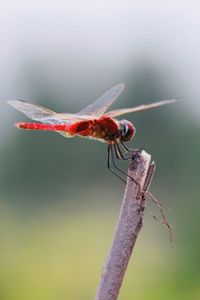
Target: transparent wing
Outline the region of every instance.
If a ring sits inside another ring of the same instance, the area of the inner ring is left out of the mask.
[[[78,113],[80,115],[89,115],[98,116],[102,115],[117,98],[120,94],[124,88],[124,84],[120,84],[116,85],[106,92],[100,97],[92,103]]]
[[[111,111],[107,113],[106,112],[106,116],[115,117],[130,113],[135,112],[146,110],[158,107],[164,105],[173,103],[178,102],[184,99],[180,98],[176,98],[178,99],[170,99],[161,101],[148,104],[141,105],[133,108],[121,109]]]
[[[61,114],[55,112],[51,110],[38,105],[34,104],[21,100],[10,100],[6,102],[24,114],[31,119],[45,123],[58,124],[68,123],[72,121],[79,120],[86,120],[90,119],[91,120],[95,118],[95,116],[99,116],[105,112],[108,108],[117,98],[125,86],[122,84],[118,84],[113,87],[105,93],[99,98],[91,104],[89,105],[78,113],[74,114],[63,113]]]
[[[35,120],[40,121],[56,114],[56,113],[48,109],[38,105],[32,104],[22,100],[10,100],[6,102],[16,109],[23,113],[28,117],[31,119]]]
[[[87,115],[82,117],[76,114],[66,114],[68,113],[63,114],[59,114],[51,110],[38,105],[32,104],[22,100],[10,100],[6,102],[24,114],[31,119],[45,123],[56,124],[62,124],[71,123],[71,122],[76,120],[77,119],[87,119]]]

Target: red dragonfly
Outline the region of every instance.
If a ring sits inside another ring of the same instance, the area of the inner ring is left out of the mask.
[[[122,180],[125,180],[115,171],[116,169],[125,175],[128,175],[126,173],[116,166],[115,157],[118,159],[128,159],[131,157],[126,157],[122,149],[126,152],[133,152],[124,143],[130,140],[134,137],[136,130],[134,125],[125,119],[118,121],[116,117],[130,113],[149,109],[176,102],[180,99],[171,99],[142,105],[132,108],[119,109],[106,112],[109,107],[118,97],[124,88],[124,84],[118,84],[110,89],[94,102],[76,114],[64,113],[58,113],[43,107],[20,100],[9,100],[8,103],[16,109],[23,113],[32,120],[38,121],[41,123],[34,123],[18,122],[14,125],[18,128],[32,130],[41,130],[57,132],[68,138],[76,136],[85,137],[105,142],[107,143],[108,147],[107,166],[109,170]]]

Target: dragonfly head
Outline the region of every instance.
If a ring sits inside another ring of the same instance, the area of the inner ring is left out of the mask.
[[[126,142],[132,139],[135,134],[136,131],[135,128],[132,123],[126,120],[121,120],[120,122],[119,120],[120,134],[120,139],[122,142]]]

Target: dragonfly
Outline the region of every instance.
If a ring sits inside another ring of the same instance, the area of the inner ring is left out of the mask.
[[[32,123],[20,122],[14,123],[17,128],[28,130],[39,130],[56,132],[67,138],[75,137],[77,136],[105,142],[107,143],[107,166],[110,171],[124,182],[127,182],[121,177],[127,174],[116,165],[116,160],[126,160],[132,157],[126,155],[134,150],[129,148],[124,144],[129,141],[135,136],[136,130],[134,124],[129,121],[124,119],[120,120],[116,119],[117,117],[135,112],[151,109],[164,105],[174,103],[182,99],[179,98],[171,99],[141,105],[131,108],[124,108],[115,110],[107,111],[110,106],[115,102],[124,88],[124,84],[121,83],[114,86],[93,102],[77,113],[57,113],[44,107],[21,100],[10,100],[6,102],[24,114],[29,118],[37,122]]]

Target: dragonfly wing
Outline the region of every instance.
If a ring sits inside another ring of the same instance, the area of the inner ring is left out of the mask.
[[[70,124],[72,120],[74,121],[76,115],[76,119],[80,117],[78,115],[70,114],[59,114],[51,110],[38,105],[32,104],[28,102],[21,100],[9,100],[8,103],[9,104],[24,114],[28,117],[33,120],[39,121],[43,123],[58,124],[65,124],[70,122]]]
[[[121,109],[111,111],[107,113],[106,112],[106,116],[115,117],[127,114],[134,112],[142,111],[158,107],[164,105],[173,103],[178,102],[182,100],[182,98],[178,98],[176,99],[170,99],[161,101],[148,104],[141,105],[133,108]]]
[[[39,121],[43,121],[42,120],[54,115],[56,113],[48,109],[38,105],[32,104],[22,100],[10,100],[6,102],[24,114],[31,119]]]
[[[92,103],[78,113],[80,115],[91,115],[95,116],[102,115],[117,98],[120,94],[124,88],[124,84],[120,84],[116,85],[106,92],[100,97]]]

